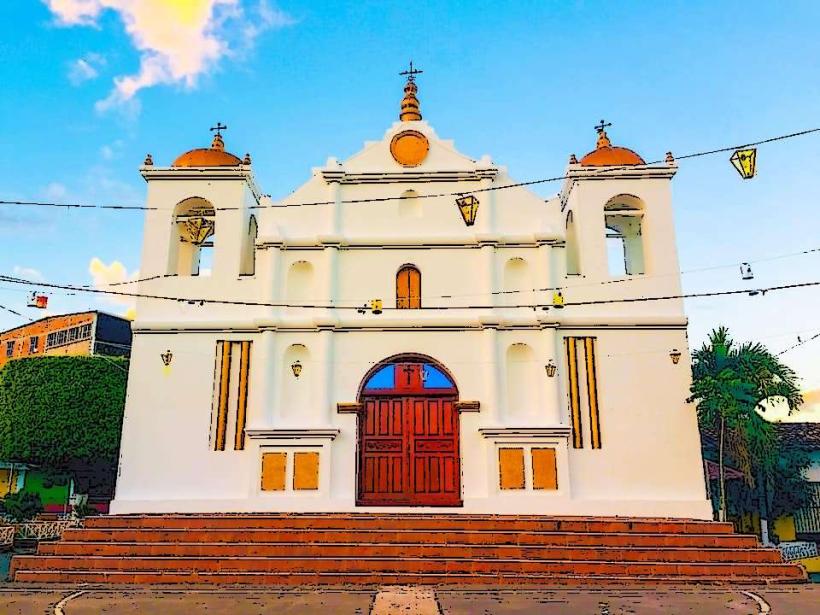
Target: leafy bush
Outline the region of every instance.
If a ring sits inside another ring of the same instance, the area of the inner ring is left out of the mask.
[[[35,518],[44,508],[39,494],[24,492],[7,494],[2,501],[2,507],[5,514],[9,516],[16,522],[21,522],[28,521]]]
[[[0,460],[19,462],[38,466],[50,473],[43,486],[66,484],[69,476],[73,477],[78,491],[87,492],[89,483],[100,491],[110,491],[115,479],[126,390],[127,362],[121,358],[79,357],[40,357],[10,361],[0,371]]]
[[[85,502],[74,506],[73,505],[72,512],[76,517],[80,518],[84,518],[90,516],[97,515],[98,513],[97,509]]]

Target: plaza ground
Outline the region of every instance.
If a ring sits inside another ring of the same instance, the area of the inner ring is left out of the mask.
[[[207,611],[211,615],[258,615],[274,612],[278,615],[517,615],[545,614],[634,615],[733,614],[809,615],[820,612],[820,586],[814,584],[770,587],[630,586],[586,588],[523,589],[464,588],[452,587],[432,588],[370,587],[276,588],[150,587],[38,586],[10,583],[0,588],[0,613],[7,615],[152,615],[180,615]]]

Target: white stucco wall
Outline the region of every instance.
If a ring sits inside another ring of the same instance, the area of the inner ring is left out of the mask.
[[[456,152],[452,143],[440,140],[426,122],[396,123],[385,135],[342,164],[332,159],[303,186],[278,203],[260,197],[250,169],[143,169],[149,184],[147,216],[141,275],[168,276],[174,240],[173,207],[188,196],[201,196],[217,209],[214,271],[210,277],[163,277],[140,283],[140,293],[160,297],[182,297],[191,301],[140,298],[137,309],[119,476],[112,512],[356,510],[356,415],[337,413],[337,404],[353,402],[366,371],[385,358],[402,353],[428,354],[453,374],[462,401],[480,401],[479,410],[460,414],[463,512],[712,517],[705,495],[694,409],[684,403],[690,379],[684,318],[681,301],[576,305],[571,303],[677,293],[680,288],[669,188],[673,167],[636,169],[604,181],[580,176],[566,182],[561,197],[547,201],[522,188],[476,193],[482,202],[475,227],[465,227],[451,196],[423,197],[479,190],[515,181],[488,159],[476,161]],[[219,340],[252,341],[247,428],[246,450],[212,451],[211,441],[216,345]],[[571,446],[564,337],[595,336],[602,447],[575,449]],[[602,205],[616,194],[635,194],[643,203],[646,274],[612,284],[606,269]],[[556,447],[559,488],[554,492],[498,491],[497,446]],[[314,492],[260,492],[261,452],[299,448],[320,451],[320,488]],[[404,170],[389,155],[390,138],[409,126],[429,136],[431,153],[421,166]],[[395,310],[395,272],[410,262],[422,272],[422,307],[482,306],[478,309]],[[575,215],[581,274],[566,277],[564,226],[568,210]],[[259,220],[255,276],[238,276],[251,214]],[[374,298],[382,298],[386,309],[380,316],[348,309],[284,307],[280,304],[357,307]],[[551,304],[553,287],[563,286],[567,308],[542,310],[512,305]],[[415,202],[341,203],[346,200],[400,196],[409,189],[419,194]],[[170,348],[175,356],[170,367],[164,370],[159,354]],[[279,205],[330,200],[334,204],[305,207]],[[298,358],[304,369],[295,380],[289,365]],[[668,357],[673,347],[685,353],[677,366]],[[548,379],[543,367],[553,360],[558,374]],[[234,302],[199,304],[197,300]]]

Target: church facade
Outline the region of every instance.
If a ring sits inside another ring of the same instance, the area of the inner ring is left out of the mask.
[[[165,168],[148,159],[140,170],[148,185],[144,240],[118,481],[111,513],[330,511],[494,513],[709,518],[694,407],[686,404],[690,377],[683,300],[631,301],[681,294],[670,187],[677,168],[674,159],[648,164],[632,150],[612,145],[602,122],[596,148],[579,160],[572,156],[558,196],[546,200],[520,185],[488,157],[476,160],[460,153],[422,118],[412,70],[404,91],[399,121],[345,162],[331,158],[291,195],[274,202],[256,184],[251,159],[227,153],[219,130],[210,148],[190,150]]]

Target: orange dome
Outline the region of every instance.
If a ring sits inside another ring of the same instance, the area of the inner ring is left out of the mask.
[[[637,153],[630,149],[624,147],[612,146],[605,131],[601,127],[599,134],[596,149],[584,156],[580,161],[580,165],[585,166],[606,166],[629,165],[643,165],[647,163]]]
[[[220,134],[216,134],[210,148],[197,148],[184,153],[175,159],[171,166],[175,167],[218,167],[237,166],[243,163],[239,157],[224,151],[224,142]]]

